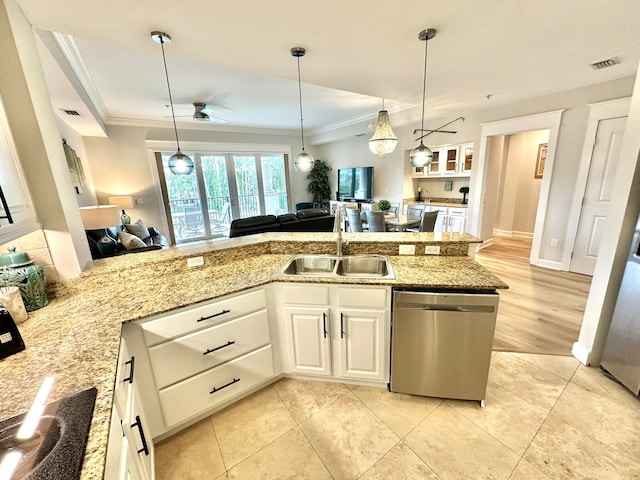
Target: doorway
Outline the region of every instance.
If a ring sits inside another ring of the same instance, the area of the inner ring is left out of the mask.
[[[548,130],[549,134],[547,144],[545,165],[540,187],[539,200],[537,205],[530,258],[530,263],[534,265],[558,267],[554,265],[549,265],[539,259],[546,215],[549,198],[551,174],[553,170],[559,130],[563,109],[550,112],[483,124],[481,130],[481,137],[478,160],[474,165],[470,187],[469,218],[469,232],[482,239],[492,239],[495,207],[497,200],[497,192],[486,187],[495,174],[492,170],[494,164],[490,161],[491,147],[491,137],[502,135],[508,135],[537,130]]]
[[[548,145],[549,130],[545,129],[514,134],[494,136],[490,137],[490,169],[497,172],[491,175],[487,183],[487,189],[496,191],[495,202],[490,202],[494,209],[492,234],[496,236],[528,239],[531,246],[544,169],[544,153]],[[527,259],[530,255],[530,247],[527,252]],[[489,207],[485,199],[485,209]]]

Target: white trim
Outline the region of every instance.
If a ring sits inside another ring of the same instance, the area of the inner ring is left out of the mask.
[[[222,153],[276,153],[291,154],[291,145],[279,144],[223,143],[225,142],[180,142],[181,151],[190,152],[207,153],[211,152]],[[152,151],[176,151],[176,141],[164,141],[148,140],[145,141],[147,148]]]
[[[562,270],[562,263],[560,262],[553,261],[549,260],[539,259],[537,264],[535,265],[537,266],[555,270]]]
[[[580,361],[583,365],[588,366],[589,362],[590,352],[585,348],[577,342],[574,342],[572,348],[571,352],[574,357]]]
[[[493,238],[491,238],[484,241],[480,244],[479,245],[479,250],[483,249],[492,245],[494,245],[494,241]]]
[[[550,185],[558,139],[559,131],[563,110],[554,111],[493,122],[481,124],[481,138],[478,161],[474,163],[471,180],[471,189],[469,205],[469,215],[470,221],[469,232],[480,238],[484,203],[483,196],[486,190],[487,174],[486,162],[490,148],[488,138],[492,136],[513,134],[527,131],[549,129],[548,153],[540,191],[530,258],[530,264],[541,265],[539,257],[549,199]]]
[[[599,123],[602,120],[627,116],[629,110],[631,97],[618,99],[588,105],[590,110],[580,164],[576,178],[576,182],[567,225],[564,248],[562,254],[562,260],[563,270],[570,271],[571,265],[571,255],[575,246],[582,207],[582,201],[586,189],[593,149]]]
[[[511,237],[518,238],[533,239],[533,233],[529,232],[510,231],[493,228],[493,235],[496,236]]]

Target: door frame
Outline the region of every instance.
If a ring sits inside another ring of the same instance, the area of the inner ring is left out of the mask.
[[[549,130],[549,135],[547,157],[539,197],[530,258],[530,264],[558,268],[554,261],[552,265],[547,265],[548,262],[541,262],[539,258],[549,198],[550,187],[562,115],[565,109],[553,111],[481,124],[481,137],[478,160],[474,162],[472,170],[469,207],[470,219],[469,231],[476,236],[481,238],[481,230],[484,213],[484,198],[488,176],[488,169],[486,164],[489,157],[490,147],[489,137],[501,135],[507,135],[536,130]]]
[[[589,114],[584,143],[572,201],[567,224],[567,228],[565,236],[566,240],[562,254],[562,270],[570,271],[573,251],[575,246],[582,207],[583,198],[585,194],[594,146],[599,122],[604,120],[628,116],[631,97],[627,97],[608,101],[589,104]]]

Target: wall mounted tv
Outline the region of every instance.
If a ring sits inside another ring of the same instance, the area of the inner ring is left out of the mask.
[[[343,201],[373,201],[373,167],[357,167],[355,168],[344,168],[338,170],[338,186],[337,199]]]

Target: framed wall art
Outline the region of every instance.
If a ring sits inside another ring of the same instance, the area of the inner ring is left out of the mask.
[[[548,145],[547,143],[543,143],[538,145],[538,149],[537,156],[534,178],[542,178],[543,176],[546,161]]]

